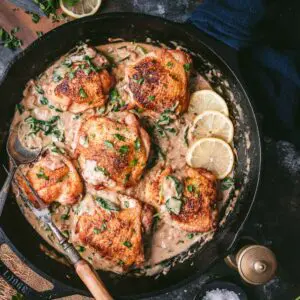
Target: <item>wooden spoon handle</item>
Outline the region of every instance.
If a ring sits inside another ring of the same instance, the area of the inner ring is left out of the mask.
[[[110,300],[114,299],[112,297],[106,289],[103,283],[96,273],[95,273],[87,262],[83,260],[79,260],[75,265],[75,269],[78,275],[84,283],[96,300]]]

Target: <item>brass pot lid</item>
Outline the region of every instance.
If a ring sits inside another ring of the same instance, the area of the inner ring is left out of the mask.
[[[277,267],[277,263],[276,258],[274,254],[271,250],[266,247],[260,245],[244,246],[237,254],[237,264],[239,272],[242,278],[247,282],[254,285],[258,285],[266,283],[274,277]]]

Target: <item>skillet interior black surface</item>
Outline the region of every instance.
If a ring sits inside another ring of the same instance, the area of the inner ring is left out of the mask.
[[[185,282],[200,275],[216,260],[225,256],[236,237],[237,233],[245,220],[253,202],[259,180],[261,157],[259,134],[252,107],[240,83],[227,65],[214,52],[201,42],[198,31],[190,25],[173,23],[156,17],[127,13],[118,14],[116,13],[87,18],[64,25],[44,36],[35,42],[15,59],[7,73],[0,87],[0,127],[2,132],[7,131],[14,111],[15,104],[21,100],[23,90],[27,81],[43,72],[50,64],[73,47],[80,41],[90,40],[90,44],[95,45],[107,43],[108,38],[123,38],[129,41],[145,41],[146,37],[162,42],[173,47],[170,41],[174,41],[194,52],[199,54],[222,72],[223,76],[228,82],[236,103],[229,106],[234,117],[239,119],[239,126],[235,127],[236,135],[235,143],[237,151],[237,157],[236,176],[238,184],[243,187],[233,213],[227,219],[225,225],[220,228],[212,241],[207,244],[191,258],[182,263],[176,265],[167,276],[162,276],[156,280],[152,278],[137,278],[123,277],[101,272],[101,276],[108,288],[115,297],[129,298],[153,295]],[[1,218],[1,226],[11,244],[21,253],[21,257],[37,271],[49,278],[75,288],[83,294],[87,293],[80,281],[71,269],[53,260],[40,251],[40,243],[45,243],[26,221],[14,200],[14,196],[10,195]],[[207,70],[211,67],[204,62],[202,58],[193,58],[197,69]],[[7,164],[3,141],[2,148],[1,163]],[[245,172],[250,159],[250,169],[246,179]],[[70,293],[69,291],[60,292],[56,291],[57,296]],[[249,132],[250,145],[245,135],[245,131]],[[1,181],[3,184],[5,175],[1,170]],[[212,83],[218,85],[219,81],[213,78]],[[240,110],[236,109],[236,104],[240,105]],[[238,118],[242,111],[243,119]]]

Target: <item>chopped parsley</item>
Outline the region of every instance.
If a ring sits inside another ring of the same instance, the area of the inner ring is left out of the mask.
[[[70,218],[69,214],[62,214],[61,217],[62,220],[68,220]]]
[[[80,245],[80,246],[77,247],[77,250],[82,253],[83,252],[85,251],[85,247]]]
[[[31,116],[30,116],[25,119],[25,120],[30,126],[31,132],[32,134],[36,134],[40,131],[43,131],[45,135],[53,134],[57,135],[58,133],[58,131],[56,125],[57,120],[61,117],[57,116],[53,116],[49,121],[40,120],[35,118]]]
[[[194,237],[194,233],[188,233],[187,236],[188,239],[192,239]]]
[[[76,5],[79,1],[80,0],[63,0],[64,3],[68,6],[72,6]]]
[[[40,21],[40,16],[38,14],[31,12],[26,12],[31,15],[32,21],[32,22],[37,23]]]
[[[97,171],[102,172],[104,175],[109,176],[109,172],[104,168],[102,167],[96,166],[94,170]]]
[[[125,262],[124,261],[120,259],[118,262],[118,266],[119,264],[121,266],[125,264]]]
[[[44,91],[41,86],[37,85],[36,84],[35,88],[37,92],[37,93],[42,94],[44,94]]]
[[[110,211],[118,211],[120,210],[119,206],[118,206],[114,203],[107,199],[105,199],[101,197],[96,197],[96,199],[95,200],[98,205],[104,209]]]
[[[169,61],[166,65],[171,68],[171,66],[172,68],[174,64],[172,63],[174,62]]]
[[[104,143],[108,148],[114,148],[114,144],[111,142],[107,140],[105,140]]]
[[[58,74],[54,72],[53,77],[52,78],[54,82],[58,82],[62,80],[63,79],[62,76],[61,76]]]
[[[46,175],[43,168],[40,168],[38,173],[36,173],[37,178],[42,179],[49,180],[49,176]]]
[[[124,201],[124,204],[125,208],[129,208],[129,201]]]
[[[144,82],[144,78],[140,77],[142,78],[137,79],[133,79],[137,84],[142,85]]]
[[[233,187],[234,187],[234,179],[230,177],[226,177],[228,178],[224,178],[221,183],[221,190],[224,191],[229,189]]]
[[[100,230],[100,232],[102,232],[106,230],[107,228],[107,222],[104,220],[101,225]]]
[[[63,65],[67,67],[71,67],[72,65],[72,63],[71,59],[66,58],[62,63]]]
[[[154,95],[150,95],[149,97],[148,95],[148,100],[151,101],[152,101],[156,98],[155,97]]]
[[[127,247],[127,248],[131,248],[132,247],[132,243],[130,241],[126,240],[124,243],[123,241],[123,245]]]
[[[124,145],[119,148],[119,152],[122,154],[124,154],[128,153],[129,149],[130,148],[126,145]]]
[[[37,36],[39,37],[43,36],[43,32],[41,31],[36,31]]]
[[[117,139],[121,141],[125,141],[125,137],[124,136],[117,133],[118,134],[114,134],[114,135]]]
[[[194,190],[195,192],[195,186],[193,185],[188,185],[187,188],[188,191],[192,193]]]
[[[83,98],[87,98],[88,96],[84,89],[81,87],[80,86],[79,93],[80,97]]]
[[[19,113],[21,115],[24,111],[25,109],[23,104],[19,103],[17,104],[16,105],[16,109]]]
[[[182,201],[179,199],[175,197],[172,197],[166,201],[166,207],[168,211],[173,213],[177,215],[180,213],[182,205]]]
[[[141,146],[141,142],[139,138],[137,138],[134,143],[135,150],[139,150]]]
[[[138,159],[134,158],[130,163],[130,166],[136,166],[138,163]]]
[[[49,102],[47,98],[43,96],[43,97],[40,98],[40,103],[43,105],[48,105]]]
[[[129,173],[128,172],[125,176],[123,183],[125,184],[129,181],[131,174]]]
[[[15,36],[15,33],[19,31],[19,27],[16,27],[11,30],[10,33],[9,33],[2,28],[0,26],[0,39],[3,43],[3,46],[12,50],[16,50],[16,49],[21,47],[23,43],[22,42],[22,41]]]
[[[94,228],[93,231],[96,235],[97,234],[101,233],[101,230],[98,228]]]
[[[190,71],[191,67],[191,64],[187,63],[183,65],[184,69],[186,72]]]
[[[176,177],[172,175],[168,175],[166,178],[166,179],[170,179],[174,182],[176,191],[179,198],[180,197],[181,197],[183,193],[183,185],[181,181]]]

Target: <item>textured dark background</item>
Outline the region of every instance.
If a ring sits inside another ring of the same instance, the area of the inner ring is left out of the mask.
[[[271,248],[276,254],[279,264],[277,276],[266,285],[256,287],[245,285],[239,278],[237,274],[221,262],[212,267],[210,271],[199,279],[178,290],[153,299],[193,299],[204,283],[215,278],[232,281],[244,288],[248,295],[249,299],[259,299],[276,300],[295,299],[300,293],[300,244],[299,240],[300,234],[300,153],[294,145],[284,140],[275,140],[263,134],[263,174],[256,204],[243,232],[243,236],[251,236],[258,242]],[[121,1],[105,0],[102,7],[101,12],[112,12],[121,11],[142,12],[167,18],[179,22],[184,22],[195,7],[199,5],[199,1],[191,0],[125,0]],[[0,76],[15,53],[0,46]],[[38,11],[31,0],[12,0],[10,1],[21,6],[27,10]],[[260,123],[264,123],[265,116],[257,112]],[[280,124],[273,124],[275,133]]]

